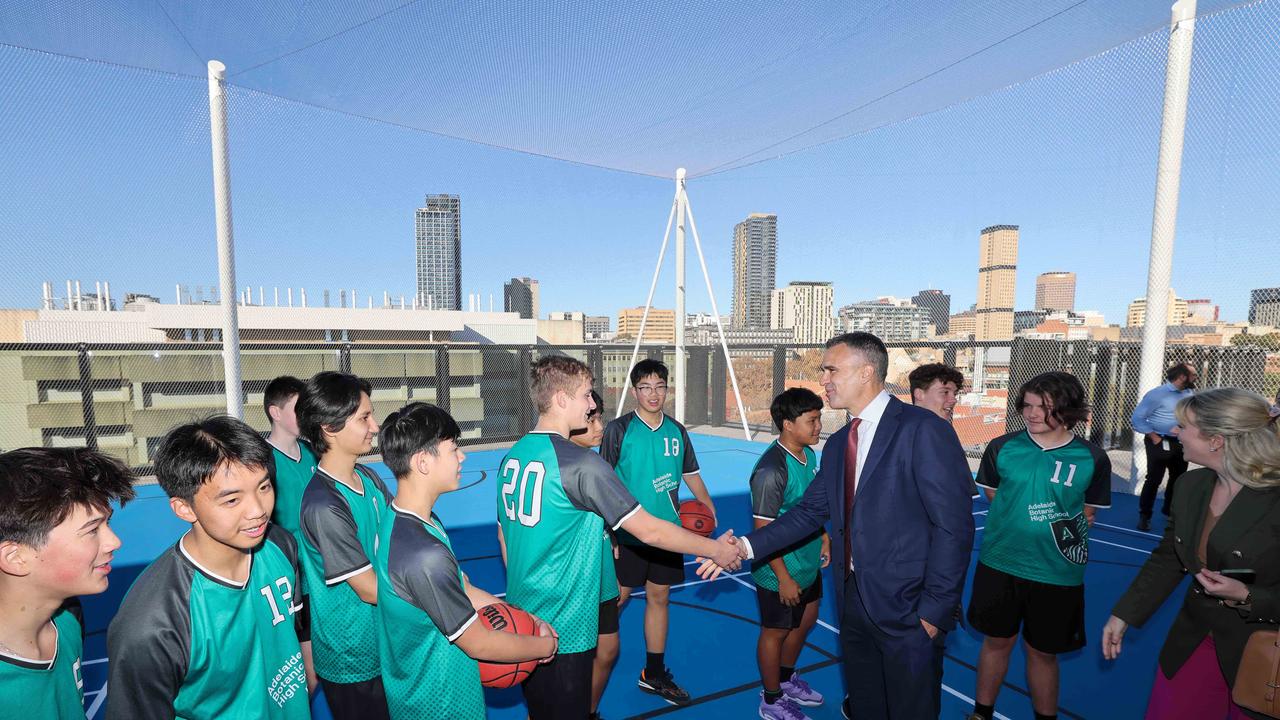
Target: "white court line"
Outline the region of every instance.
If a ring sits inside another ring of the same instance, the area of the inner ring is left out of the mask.
[[[976,511],[972,513],[972,514],[976,516],[979,515],[983,515],[987,514],[990,510],[983,510],[981,511]]]
[[[93,695],[94,699],[92,703],[86,710],[86,716],[87,720],[91,720],[96,717],[98,712],[105,700],[107,695],[107,683],[105,682],[101,689],[95,692],[85,693],[86,697]]]
[[[952,695],[971,705],[975,703],[974,699],[963,694],[944,684],[941,685],[942,689]],[[993,713],[993,717],[1002,720],[1009,720],[1011,719],[997,711]]]
[[[983,530],[985,526],[976,526],[975,528],[975,532],[978,531]]]
[[[107,662],[107,658],[103,657],[105,658],[100,658],[92,660],[82,661],[81,664],[82,666],[101,663]]]
[[[1149,537],[1158,540],[1162,539],[1163,536],[1158,534],[1141,531],[1134,529],[1098,522],[1095,521],[1094,525],[1142,536]]]
[[[1151,551],[1111,542],[1089,537],[1090,542],[1096,542],[1125,549],[1144,554],[1150,555]]]

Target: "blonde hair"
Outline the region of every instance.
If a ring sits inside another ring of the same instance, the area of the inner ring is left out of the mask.
[[[592,382],[592,372],[586,364],[574,358],[561,355],[549,355],[541,358],[532,364],[530,395],[540,414],[549,412],[555,392],[573,393],[583,379]]]
[[[1229,476],[1247,486],[1259,489],[1280,486],[1280,426],[1271,413],[1272,405],[1255,392],[1237,388],[1219,388],[1198,393],[1180,400],[1175,409],[1175,415],[1180,425],[1184,427],[1191,423],[1206,436],[1218,435],[1223,438],[1224,469]]]

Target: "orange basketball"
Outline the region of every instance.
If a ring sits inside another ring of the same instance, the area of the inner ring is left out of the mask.
[[[695,498],[680,503],[679,514],[682,526],[687,530],[700,535],[709,537],[715,530],[715,520],[709,508]]]
[[[496,603],[483,607],[478,611],[479,619],[487,624],[490,629],[524,635],[537,635],[536,623],[531,615],[515,606],[504,603]],[[520,663],[493,663],[481,661],[479,665],[480,676],[482,685],[493,688],[509,688],[522,682],[537,668],[537,661],[528,661]]]

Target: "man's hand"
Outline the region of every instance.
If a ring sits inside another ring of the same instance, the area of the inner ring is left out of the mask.
[[[940,630],[923,618],[920,618],[920,623],[931,639],[935,639]]]
[[[1159,433],[1154,432],[1150,432],[1146,434],[1146,438],[1154,445],[1161,445],[1163,438]]]
[[[780,599],[783,605],[789,607],[799,606],[801,589],[794,579],[789,577],[779,577],[778,582],[778,590]]]
[[[822,536],[820,555],[821,566],[820,567],[824,569],[830,565],[831,558],[830,551],[830,538],[828,534],[824,532]]]
[[[737,571],[741,566],[741,562],[745,555],[745,551],[733,535],[733,531],[729,530],[716,540],[718,547],[717,552],[711,558],[701,557],[695,558],[700,564],[696,572],[698,576],[705,580],[715,580],[724,570]]]

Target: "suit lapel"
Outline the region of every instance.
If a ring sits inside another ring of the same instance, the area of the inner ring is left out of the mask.
[[[866,459],[865,465],[860,471],[860,480],[857,485],[855,494],[860,495],[884,456],[898,428],[903,404],[902,402],[891,396],[878,425],[875,429],[874,437]]]
[[[1180,503],[1175,502],[1175,508],[1184,510],[1191,516],[1179,523],[1179,517],[1175,517],[1175,537],[1180,536],[1180,527],[1189,528],[1189,532],[1183,539],[1183,545],[1187,550],[1186,561],[1197,573],[1201,566],[1198,556],[1199,539],[1204,527],[1205,515],[1214,486],[1214,482],[1198,484],[1195,494],[1185,496],[1184,501]],[[1182,496],[1181,489],[1178,497]]]
[[[1259,490],[1244,486],[1228,506],[1211,534],[1211,546],[1218,550],[1220,554],[1208,559],[1217,570],[1223,568],[1221,553],[1229,554],[1240,538],[1271,511],[1280,493],[1274,490]]]
[[[847,447],[849,425],[846,424],[829,437],[828,444],[836,443],[832,450],[832,457],[830,464],[833,469],[832,478],[836,486],[834,495],[836,499],[833,516],[833,522],[837,517],[843,523],[843,509],[845,505],[845,454]]]

